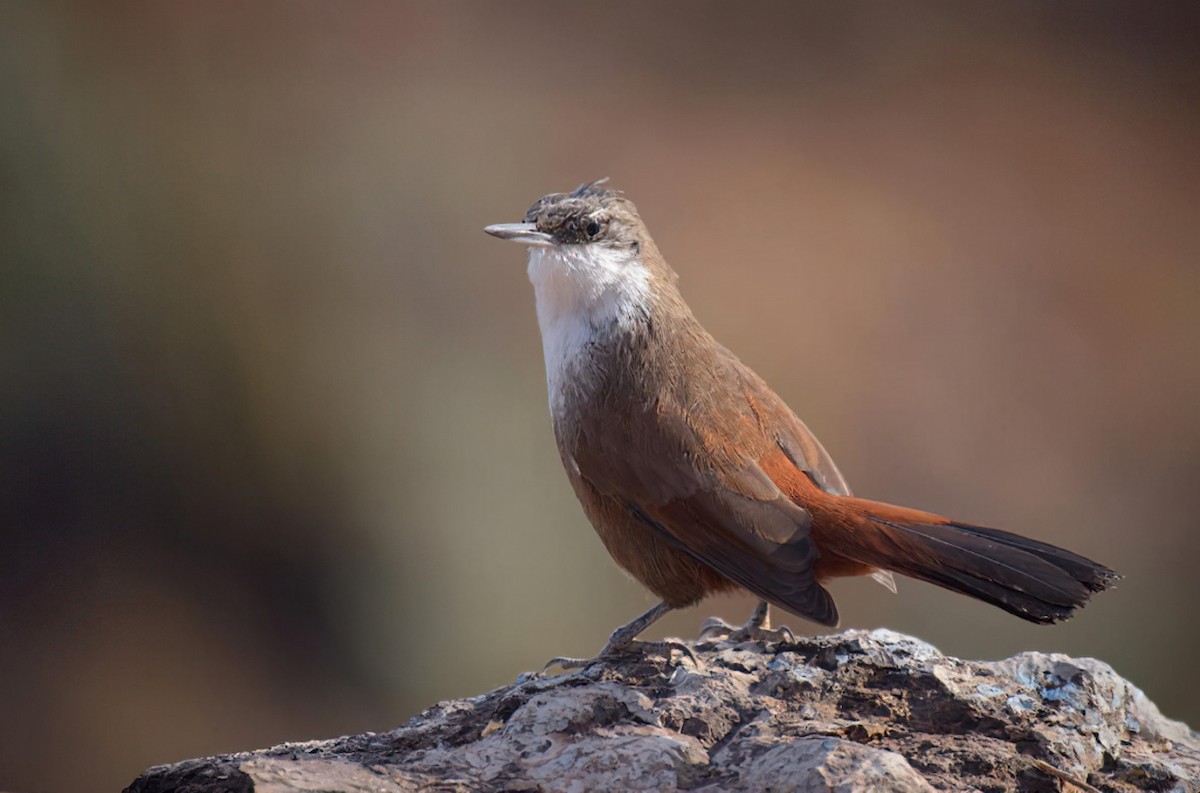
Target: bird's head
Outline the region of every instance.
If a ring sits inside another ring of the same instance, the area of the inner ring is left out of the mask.
[[[603,187],[607,178],[583,184],[569,193],[552,193],[541,198],[529,208],[523,222],[495,224],[486,227],[485,231],[494,236],[533,247],[574,246],[594,246],[612,253],[623,252],[627,255],[637,255],[648,236],[634,204],[620,193]]]

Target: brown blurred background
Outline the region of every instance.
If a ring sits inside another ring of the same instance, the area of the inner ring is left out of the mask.
[[[702,322],[777,388],[823,440],[859,493],[1033,534],[1117,566],[1128,579],[1068,624],[1045,629],[906,579],[895,597],[864,579],[835,584],[845,627],[891,626],[965,657],[999,658],[1030,648],[1101,657],[1144,688],[1168,715],[1198,722],[1200,435],[1200,6],[1082,2],[1046,4],[614,5],[241,3],[4,4],[0,15],[0,788],[23,791],[117,790],[147,765],[210,753],[396,726],[427,704],[496,687],[557,654],[588,654],[650,599],[611,564],[576,505],[552,445],[533,302],[521,250],[482,235],[483,224],[518,219],[534,198],[605,174],[636,200]],[[743,619],[751,601],[728,597],[672,617],[650,635],[693,635],[707,614]]]

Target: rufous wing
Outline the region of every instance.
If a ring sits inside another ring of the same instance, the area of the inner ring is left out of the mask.
[[[630,504],[635,515],[669,542],[761,598],[814,622],[830,626],[838,624],[838,613],[831,595],[815,580],[814,567],[819,555],[811,538],[811,515],[781,492],[755,462],[739,470],[725,473],[707,486],[657,505]]]

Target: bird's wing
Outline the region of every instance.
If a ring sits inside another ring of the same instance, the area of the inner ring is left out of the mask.
[[[629,504],[635,515],[669,542],[761,598],[818,623],[831,626],[838,624],[837,610],[831,595],[815,580],[813,569],[819,555],[811,538],[811,514],[784,495],[756,463],[751,462],[743,468],[725,474],[719,483],[711,480],[706,485],[658,504]]]
[[[764,432],[772,437],[791,465],[806,475],[820,489],[835,495],[852,496],[851,490],[830,456],[812,432],[762,380],[748,368],[741,365],[743,388],[749,402],[758,404],[756,412],[764,417]],[[796,489],[787,485],[787,465],[776,460],[759,459],[769,474],[785,493],[794,498],[797,494]],[[869,576],[894,594],[897,588],[893,574],[886,570],[876,569]]]
[[[796,468],[805,473],[820,489],[833,494],[845,496],[853,495],[843,476],[828,453],[812,432],[754,372],[740,363],[738,367],[743,395],[751,409],[758,418],[764,435],[769,436]]]
[[[784,406],[788,421],[780,422],[775,404],[767,404],[755,394],[773,394],[731,354],[709,382],[681,391],[683,403],[632,416],[618,428],[610,424],[581,438],[573,458],[582,476],[599,491],[620,502],[667,541],[763,599],[820,624],[835,625],[839,619],[831,595],[815,580],[813,568],[819,554],[811,539],[812,515],[783,490],[759,461],[770,459],[773,467],[792,464],[825,487],[845,490],[844,480],[818,442]]]

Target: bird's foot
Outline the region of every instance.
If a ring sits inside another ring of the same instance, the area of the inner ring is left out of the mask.
[[[611,641],[593,658],[556,657],[546,663],[541,673],[544,677],[552,668],[557,667],[565,671],[582,670],[601,662],[611,660],[633,650],[640,650],[643,655],[655,649],[662,650],[669,661],[673,656],[673,652],[677,651],[689,658],[696,667],[702,666],[702,662],[691,647],[684,643],[670,640],[660,641],[629,641],[615,646]]]
[[[741,626],[733,626],[718,617],[710,617],[701,625],[700,641],[740,643],[752,641],[765,644],[782,642],[794,643],[796,638],[793,632],[785,625],[773,629],[769,627],[757,624],[752,620]]]
[[[590,659],[571,657],[556,657],[548,660],[538,676],[546,677],[552,668],[557,667],[565,671],[570,671],[584,669],[602,659],[598,656]]]

